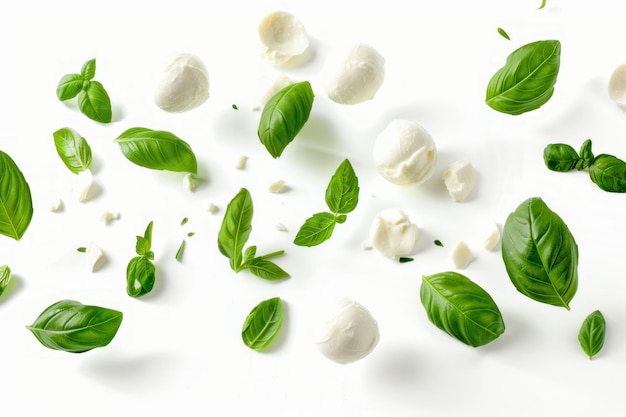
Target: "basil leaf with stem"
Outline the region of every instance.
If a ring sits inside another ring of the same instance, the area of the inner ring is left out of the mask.
[[[58,84],[56,91],[57,98],[61,101],[69,100],[75,97],[82,91],[84,82],[84,77],[79,74],[65,74],[61,79]]]
[[[262,301],[253,308],[246,318],[243,325],[241,334],[244,344],[250,348],[259,351],[265,349],[276,336],[280,329],[283,321],[284,311],[282,301],[279,297],[275,297]]]
[[[604,317],[600,311],[596,310],[587,316],[582,325],[579,331],[578,338],[581,348],[587,355],[591,359],[601,350],[604,344],[606,329],[606,323]]]
[[[500,35],[504,38],[508,40],[510,40],[510,38],[507,32],[503,29],[499,27],[498,26],[497,30]]]
[[[26,326],[43,345],[51,349],[75,353],[80,353],[108,345],[116,335],[123,318],[123,312],[97,306],[85,305],[73,300],[62,300],[51,305],[42,312],[30,326]]]
[[[580,155],[580,159],[576,165],[576,169],[581,170],[589,168],[594,161],[595,157],[592,151],[592,143],[590,139],[586,139],[581,146],[579,153]]]
[[[591,180],[603,190],[609,192],[622,193],[626,192],[626,162],[614,156],[606,154],[602,154],[597,156],[589,167],[589,172]]]
[[[92,152],[90,147],[86,140],[72,128],[61,128],[53,133],[54,144],[58,154],[63,162],[70,171],[76,174],[90,168],[92,160]]]
[[[149,293],[153,289],[156,279],[156,269],[154,265],[147,256],[136,256],[129,261],[126,272],[127,284],[127,294],[132,297],[137,298]]]
[[[94,78],[96,69],[96,61],[95,59],[91,59],[84,63],[81,69],[80,75],[86,80],[90,81]]]
[[[524,201],[507,217],[502,234],[502,256],[507,273],[511,281],[519,292],[536,301],[569,309],[569,304],[577,291],[578,283],[578,247],[574,238],[568,227],[558,214],[552,211],[540,197],[533,197]]]
[[[20,240],[27,229],[32,219],[33,213],[33,209],[32,198],[30,188],[25,179],[23,174],[10,156],[4,152],[0,150],[0,234],[7,236],[16,240]]]
[[[561,46],[559,40],[545,40],[530,43],[522,46],[508,56],[505,65],[494,74],[488,84],[486,92],[486,104],[498,111],[513,115],[517,115],[537,109],[547,102],[553,94],[559,71]]]
[[[253,275],[266,280],[281,280],[289,277],[288,273],[274,263],[268,260],[267,255],[263,257],[256,257],[245,263],[244,267],[248,269]],[[284,253],[283,251],[279,251],[276,255]]]
[[[153,222],[151,221],[146,228],[143,236],[136,236],[137,241],[135,250],[136,250],[137,255],[142,256],[146,256],[150,259],[154,258],[153,252],[151,252],[152,238]]]
[[[4,265],[0,266],[0,294],[1,296],[9,284],[11,280],[12,275],[10,267],[7,265]]]
[[[578,154],[574,148],[567,144],[557,143],[559,144],[549,144],[544,149],[543,156],[544,162],[547,168],[553,171],[562,172],[567,172],[574,169],[579,164],[580,158]]]
[[[310,247],[318,245],[329,239],[332,235],[336,222],[336,217],[334,214],[326,212],[321,212],[313,215],[305,221],[298,231],[294,240],[294,244],[301,246],[305,246]]]
[[[344,159],[331,178],[326,190],[325,199],[327,205],[331,212],[336,214],[343,213],[351,213],[356,207],[358,202],[359,192],[359,188],[358,179],[350,162],[348,159]]]
[[[257,133],[261,142],[272,156],[275,158],[279,158],[284,150],[293,140],[308,120],[312,107],[314,98],[314,94],[310,84],[307,80],[286,86],[270,98],[263,108]]]
[[[135,127],[125,131],[114,141],[119,145],[122,152],[127,159],[135,164],[146,168],[158,170],[164,170],[176,172],[185,172],[197,174],[197,162],[196,157],[188,143],[169,132],[149,129],[140,127]]]
[[[492,298],[484,289],[462,274],[455,272],[443,272],[428,276],[423,276],[420,291],[420,299],[429,319],[434,325],[465,344],[476,347],[490,343],[504,333],[505,325],[501,312]]]
[[[102,123],[110,123],[112,120],[112,111],[110,99],[108,94],[101,83],[92,79],[87,85],[89,86],[78,95],[78,102],[80,111],[92,120]]]

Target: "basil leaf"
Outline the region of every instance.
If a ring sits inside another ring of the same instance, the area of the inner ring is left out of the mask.
[[[244,264],[244,267],[248,269],[252,274],[263,279],[268,280],[279,280],[289,278],[289,274],[282,269],[274,263],[270,261],[263,257],[257,257],[250,260]]]
[[[510,40],[510,38],[506,31],[503,29],[499,27],[498,26],[497,30],[500,35],[504,38],[508,40]]]
[[[246,249],[243,256],[243,262],[244,264],[250,262],[256,255],[256,251],[257,247],[255,246],[251,246],[247,248]]]
[[[545,7],[547,0],[542,0],[540,7],[537,9],[541,9]]]
[[[149,258],[153,258],[153,253],[150,251],[152,242],[152,236],[153,222],[151,221],[148,225],[144,233],[144,236],[136,236],[137,241],[136,244],[136,251],[137,255],[142,256],[146,256]]]
[[[336,214],[341,213],[348,213],[352,211],[356,208],[358,202],[359,190],[358,179],[349,160],[345,159],[339,166],[331,178],[326,190],[325,199],[330,211]]]
[[[550,144],[545,147],[543,155],[544,162],[547,168],[553,171],[562,172],[566,172],[575,168],[580,159],[579,155],[574,148],[567,144],[562,144]]]
[[[265,349],[278,333],[281,327],[284,315],[282,301],[279,297],[275,297],[263,301],[253,308],[246,318],[242,330],[242,338],[245,345],[254,350],[261,350]]]
[[[31,221],[33,213],[33,208],[30,188],[22,173],[10,156],[2,151],[0,151],[0,234],[10,237],[16,240],[20,240],[28,227]]]
[[[182,261],[182,257],[185,245],[185,240],[183,239],[176,253],[175,258],[178,262],[180,262]]]
[[[137,298],[142,296],[151,292],[154,286],[156,277],[156,268],[149,258],[145,256],[136,256],[129,261],[126,272],[127,280],[127,294],[132,297]]]
[[[526,200],[519,205],[517,209],[508,216],[503,228],[502,239],[502,255],[507,273],[518,291],[534,300],[547,304],[564,307],[569,310],[569,304],[577,291],[578,281],[578,247],[573,236],[564,221],[544,203],[541,198],[535,197]]]
[[[332,235],[336,222],[336,217],[334,214],[326,212],[320,212],[307,219],[298,231],[294,240],[294,244],[301,246],[305,246],[310,247],[318,245],[329,239]]]
[[[107,92],[101,83],[92,79],[89,83],[87,88],[78,96],[79,103],[79,108],[81,112],[92,120],[103,123],[110,123],[112,119],[112,111],[110,99]]]
[[[75,97],[82,91],[83,87],[84,79],[82,75],[78,74],[65,74],[61,79],[58,84],[56,91],[57,96],[60,101],[64,101]]]
[[[115,141],[119,145],[122,152],[127,159],[137,165],[151,169],[172,171],[175,172],[186,172],[197,174],[197,163],[195,155],[190,147],[187,143],[170,132],[147,129],[147,128],[136,127],[124,131]]]
[[[494,109],[500,112],[516,115],[537,109],[547,102],[553,94],[560,66],[561,43],[556,40],[546,40],[529,43],[519,48],[509,55],[504,66],[494,74],[488,84],[486,95],[486,103]]]
[[[53,304],[44,310],[31,326],[26,326],[43,345],[51,349],[60,350],[68,352],[79,353],[108,345],[114,337],[123,319],[123,314],[115,310],[96,306],[84,305],[74,300],[63,300]]]
[[[314,96],[310,83],[307,81],[303,81],[286,86],[268,100],[263,109],[258,129],[258,136],[261,142],[274,158],[278,158],[282,153],[288,144],[291,143],[307,121],[311,112]]]
[[[601,312],[597,310],[587,316],[582,325],[579,331],[578,338],[581,347],[591,360],[602,348],[604,343],[606,330],[606,322]]]
[[[582,170],[590,167],[593,162],[595,158],[592,149],[592,143],[590,139],[586,139],[583,143],[580,150],[580,159],[576,165],[577,170]]]
[[[10,267],[7,265],[2,265],[4,266],[0,266],[0,294],[1,296],[9,284],[12,276]]]
[[[464,343],[475,347],[487,344],[501,335],[505,330],[505,325],[500,311],[493,299],[484,289],[465,276],[456,272],[444,272],[428,276],[423,276],[420,291],[420,299],[430,321],[437,327]]]
[[[92,154],[91,149],[86,140],[73,129],[69,128],[61,128],[53,133],[54,143],[58,154],[68,169],[73,173],[77,174],[89,168],[92,161]]]
[[[601,154],[596,157],[589,168],[590,179],[603,190],[609,192],[621,193],[626,192],[626,162],[614,156],[606,154]]]
[[[80,72],[82,76],[85,80],[91,80],[94,78],[96,69],[96,61],[95,59],[91,59],[83,64],[83,65]]]
[[[218,250],[225,256],[230,259],[230,263],[231,267],[234,271],[238,271],[242,263],[242,252],[251,232],[252,227],[253,205],[250,193],[247,189],[242,188],[227,206],[218,236]]]

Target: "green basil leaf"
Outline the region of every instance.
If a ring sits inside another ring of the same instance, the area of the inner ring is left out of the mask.
[[[75,97],[82,91],[84,79],[82,75],[78,74],[65,74],[61,79],[58,84],[56,91],[57,96],[60,101],[64,101]]]
[[[115,141],[119,145],[122,152],[127,159],[135,164],[149,169],[164,170],[176,172],[186,172],[197,174],[197,164],[196,157],[191,148],[187,143],[170,132],[147,129],[147,128],[136,127],[124,131]]]
[[[78,95],[79,104],[79,108],[84,115],[95,121],[102,123],[110,123],[112,119],[112,110],[109,95],[100,82],[94,80],[90,80],[88,88]]]
[[[318,245],[329,239],[332,235],[336,222],[336,217],[334,214],[326,212],[320,212],[307,219],[298,231],[294,240],[294,244],[301,246],[305,246],[310,247]]]
[[[247,248],[246,249],[243,256],[243,262],[244,264],[250,262],[254,257],[255,259],[257,247],[253,245]]]
[[[131,259],[128,264],[126,273],[127,277],[127,294],[132,297],[137,298],[142,296],[151,292],[154,286],[156,277],[156,268],[149,258],[145,256],[138,256]]]
[[[289,143],[291,143],[307,121],[309,117],[313,104],[314,96],[310,83],[306,80],[301,82],[292,84],[285,87],[268,100],[263,109],[258,129],[258,136],[261,142],[274,158],[278,158],[282,153]]]
[[[291,277],[288,273],[274,263],[270,261],[263,257],[257,257],[252,259],[245,263],[243,267],[247,268],[252,274],[263,279],[268,280],[279,280]]]
[[[602,348],[604,343],[606,330],[606,322],[601,312],[597,310],[587,316],[582,325],[579,331],[578,338],[581,348],[591,360]]]
[[[146,228],[145,233],[144,231],[144,236],[136,236],[137,241],[136,242],[136,251],[137,255],[141,256],[148,255],[149,258],[151,253],[150,251],[152,243],[152,239],[153,221],[151,221]]]
[[[274,297],[263,301],[253,308],[246,318],[242,330],[242,338],[245,345],[254,350],[261,350],[265,349],[278,333],[281,327],[284,313],[283,308],[282,301],[279,297]]]
[[[582,170],[590,167],[594,161],[595,157],[592,151],[592,143],[590,139],[588,139],[583,142],[579,153],[580,155],[580,159],[576,165],[577,170]]]
[[[358,179],[349,160],[345,159],[339,166],[331,178],[326,190],[325,199],[330,211],[336,214],[341,213],[348,213],[352,211],[356,208],[358,202],[359,190]]]
[[[90,168],[92,160],[92,154],[91,149],[86,140],[73,129],[69,128],[61,128],[53,133],[54,143],[58,154],[64,163],[71,172],[76,174]]]
[[[580,159],[579,155],[574,148],[567,144],[550,144],[545,147],[543,155],[544,162],[548,169],[559,172],[566,172],[575,168]]]
[[[3,265],[1,266],[0,267],[0,294],[1,296],[9,284],[12,276],[10,267],[7,265]]]
[[[20,240],[28,227],[31,221],[33,213],[33,208],[30,188],[22,173],[10,156],[2,151],[0,151],[0,234],[10,237],[16,240]]]
[[[96,69],[96,59],[92,59],[84,63],[81,69],[81,73],[82,77],[86,80],[91,80],[94,78]]]
[[[456,272],[444,272],[428,276],[423,276],[420,291],[420,299],[430,321],[437,327],[464,343],[475,347],[487,344],[501,335],[505,330],[505,325],[500,311],[493,299],[484,289],[465,276]]]
[[[242,263],[242,252],[251,232],[252,227],[253,207],[253,203],[249,191],[242,187],[235,197],[231,200],[226,209],[218,236],[218,250],[225,256],[230,259],[230,263],[231,267],[234,271],[238,271]]]
[[[499,27],[498,26],[497,30],[499,34],[503,37],[508,40],[510,40],[510,38],[507,32],[503,29]]]
[[[603,190],[609,192],[621,193],[626,192],[626,162],[614,156],[606,154],[601,154],[596,157],[589,168],[590,179]]]
[[[185,245],[185,240],[183,239],[176,253],[175,258],[178,262],[180,262],[182,261],[182,257]]]
[[[108,345],[116,334],[123,318],[123,314],[115,310],[96,306],[84,305],[74,300],[62,300],[51,305],[40,314],[33,324],[27,327],[42,344],[51,349],[59,350],[76,353],[84,352],[96,348]]]
[[[486,103],[494,109],[500,112],[516,115],[537,109],[547,102],[553,94],[560,66],[561,43],[556,40],[546,40],[529,43],[519,48],[509,55],[504,66],[494,74],[488,84],[486,95]]]
[[[502,239],[502,256],[508,275],[518,291],[534,300],[547,304],[564,307],[569,310],[569,304],[577,291],[578,281],[578,247],[573,236],[564,221],[544,203],[541,198],[535,197],[522,202],[515,211],[508,216],[503,228]]]
[[[545,6],[547,2],[547,0],[542,0],[540,7],[537,9],[543,9]]]

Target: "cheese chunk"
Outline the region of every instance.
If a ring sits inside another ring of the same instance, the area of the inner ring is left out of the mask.
[[[269,63],[275,65],[281,65],[286,63],[292,59],[303,54],[309,48],[309,40],[306,30],[300,21],[293,15],[284,11],[275,11],[265,16],[261,21],[258,28],[258,33],[260,40],[260,54],[262,58]]]
[[[394,258],[411,254],[413,250],[418,237],[418,229],[417,225],[413,224],[407,215],[401,209],[388,209],[377,214],[370,228],[370,232],[369,236],[371,245],[382,254],[389,258]]]
[[[476,184],[476,176],[474,168],[470,161],[461,160],[453,163],[448,166],[443,176],[446,188],[455,202],[464,202],[473,190]]]
[[[468,245],[464,241],[460,241],[454,249],[452,255],[452,259],[456,269],[465,269],[474,258],[474,256],[471,250]]]

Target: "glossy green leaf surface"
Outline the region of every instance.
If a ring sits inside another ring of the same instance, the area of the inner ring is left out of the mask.
[[[245,320],[242,330],[242,338],[246,346],[255,350],[261,350],[265,349],[278,333],[281,327],[284,313],[283,308],[282,301],[279,297],[274,297],[263,301],[253,308]]]
[[[20,240],[30,224],[33,214],[33,209],[32,198],[30,188],[22,173],[10,156],[2,151],[0,151],[0,234],[10,237],[16,240]]]
[[[116,335],[123,318],[123,314],[115,310],[96,306],[84,305],[74,300],[62,300],[46,308],[31,325],[27,327],[43,345],[51,349],[59,350],[76,353],[84,352],[96,348],[108,345]]]
[[[358,179],[352,166],[349,160],[345,159],[339,166],[331,178],[325,193],[325,200],[330,211],[336,214],[343,213],[348,213],[354,210],[358,204],[359,190]]]
[[[603,190],[609,192],[622,193],[626,192],[626,162],[614,156],[606,154],[601,154],[596,157],[589,168],[590,179]]]
[[[137,298],[147,294],[151,292],[154,286],[156,278],[156,270],[155,266],[147,256],[136,256],[130,260],[127,266],[126,276],[127,280],[127,294],[132,297]]]
[[[549,144],[544,149],[543,156],[544,162],[547,168],[553,171],[562,172],[566,172],[574,169],[580,159],[579,155],[573,147],[567,144],[557,143],[559,144]]]
[[[81,69],[81,76],[86,80],[91,80],[94,78],[96,70],[96,61],[95,59],[91,59],[84,63]]]
[[[57,98],[61,101],[69,100],[77,96],[83,89],[84,77],[79,74],[65,74],[61,79],[58,84],[56,91]]]
[[[569,310],[569,304],[577,291],[578,283],[578,247],[572,234],[562,218],[550,209],[541,198],[533,197],[524,201],[507,218],[503,228],[502,239],[502,255],[505,267],[509,277],[518,291],[534,300],[547,304],[564,307]]]
[[[591,360],[601,350],[604,344],[606,329],[606,323],[604,317],[600,311],[596,310],[587,316],[580,328],[578,338],[581,348]]]
[[[218,250],[225,256],[230,259],[230,265],[233,270],[237,271],[242,263],[242,252],[252,230],[253,204],[251,196],[249,192],[246,188],[241,188],[227,206],[218,236]]]
[[[3,265],[1,266],[0,267],[0,295],[2,295],[4,291],[10,283],[12,275],[10,267],[7,265]]]
[[[79,108],[84,115],[95,121],[102,123],[110,123],[112,119],[112,109],[110,99],[108,94],[101,83],[92,79],[88,84],[88,87],[78,95],[78,100]]]
[[[321,212],[313,215],[309,218],[305,220],[304,224],[301,226],[294,239],[294,244],[301,246],[305,246],[310,247],[318,245],[329,239],[332,235],[336,222],[336,217],[334,214],[326,212]]]
[[[285,271],[273,262],[266,259],[262,257],[257,257],[248,261],[245,266],[252,274],[260,278],[267,280],[282,280],[291,276]]]
[[[456,272],[444,272],[428,276],[423,276],[420,291],[420,299],[430,321],[437,327],[465,344],[476,347],[487,344],[499,337],[505,330],[503,318],[499,309],[490,295],[481,287],[465,276]]]
[[[70,171],[76,174],[89,168],[92,161],[92,152],[90,146],[84,138],[73,129],[69,128],[61,128],[53,133],[54,144],[58,154],[63,162]]]

